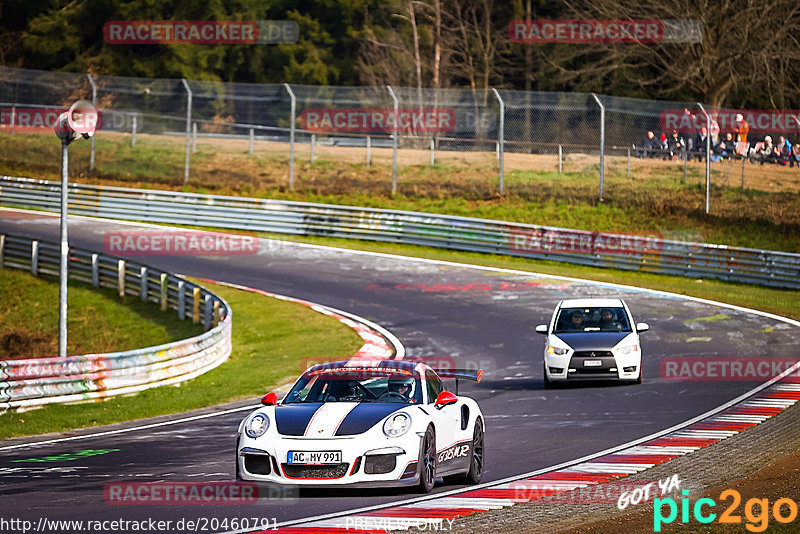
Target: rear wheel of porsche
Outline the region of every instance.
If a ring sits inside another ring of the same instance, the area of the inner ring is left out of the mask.
[[[472,451],[472,456],[469,470],[466,475],[467,481],[474,484],[480,483],[482,476],[484,465],[484,433],[482,421],[477,418],[473,432]]]
[[[429,426],[423,438],[419,461],[420,469],[420,477],[419,488],[421,492],[428,493],[433,489],[436,477],[436,455],[435,434],[432,427]]]

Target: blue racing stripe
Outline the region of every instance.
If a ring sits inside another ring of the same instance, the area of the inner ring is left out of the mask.
[[[275,406],[275,416],[278,433],[284,435],[299,436],[303,435],[310,421],[319,408],[323,406],[323,403],[292,403],[288,404]]]
[[[407,407],[409,404],[401,403],[360,403],[347,415],[340,425],[335,435],[339,436],[354,435],[361,434],[369,429],[388,415],[400,409]]]

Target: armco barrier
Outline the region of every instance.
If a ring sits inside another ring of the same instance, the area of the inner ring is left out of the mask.
[[[110,218],[291,234],[350,238],[528,257],[586,265],[701,278],[709,278],[787,288],[800,288],[800,254],[667,240],[652,237],[628,236],[464,217],[404,211],[238,197],[86,185],[70,185],[70,213]],[[0,177],[0,205],[24,207],[58,211],[60,183],[22,178]]]
[[[203,321],[206,331],[201,335],[172,343],[129,351],[77,356],[0,361],[0,411],[27,409],[50,403],[76,402],[132,393],[158,386],[182,382],[203,374],[224,362],[231,353],[232,312],[223,299],[196,284],[148,266],[71,247],[69,253],[69,277],[101,286],[110,286],[118,289],[120,295],[132,295],[161,305],[162,309],[175,309],[180,318],[192,318],[195,322]],[[59,244],[0,234],[0,267],[28,270],[35,275],[44,274],[59,275]]]

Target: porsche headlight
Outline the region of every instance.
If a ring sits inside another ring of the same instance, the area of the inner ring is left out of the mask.
[[[548,346],[547,349],[547,354],[564,355],[570,350],[568,349],[552,346]]]
[[[251,438],[257,438],[263,435],[269,427],[269,420],[267,416],[261,413],[258,413],[250,418],[245,427],[246,434]]]
[[[616,349],[621,355],[625,355],[638,351],[638,345],[634,344],[633,345],[623,346],[624,347],[619,347]]]
[[[383,426],[383,432],[388,437],[399,437],[407,433],[411,426],[411,416],[405,413],[397,413],[390,416],[385,422]]]

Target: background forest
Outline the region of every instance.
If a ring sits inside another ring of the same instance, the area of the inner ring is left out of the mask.
[[[222,81],[327,85],[393,85],[441,88],[463,87],[595,92],[609,95],[706,102],[714,106],[765,109],[800,109],[800,3],[795,0],[675,0],[658,2],[639,0],[351,0],[166,0],[12,0],[0,2],[0,64],[14,67],[138,77],[164,77]],[[110,20],[216,20],[295,20],[301,30],[297,44],[265,45],[110,45],[103,41],[103,25]],[[702,42],[691,44],[524,44],[509,41],[509,22],[520,19],[643,19],[693,19],[701,22],[705,32]]]

